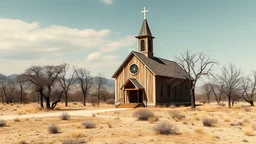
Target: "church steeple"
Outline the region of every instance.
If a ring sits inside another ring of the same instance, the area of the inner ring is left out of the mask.
[[[144,6],[144,11],[141,12],[144,13],[144,18],[140,32],[138,36],[135,37],[138,39],[138,52],[140,52],[144,54],[146,56],[150,58],[153,58],[153,39],[156,38],[152,36],[151,32],[146,19],[146,13],[149,11],[145,9],[145,8]]]

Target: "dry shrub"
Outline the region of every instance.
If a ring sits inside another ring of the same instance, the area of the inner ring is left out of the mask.
[[[217,120],[213,118],[204,118],[202,121],[204,126],[209,127],[215,126],[213,125],[216,124],[217,122]]]
[[[254,135],[253,130],[252,128],[246,127],[248,128],[244,128],[243,131],[246,136],[253,136]]]
[[[97,104],[98,100],[98,98],[94,96],[88,96],[86,100],[87,102],[92,104],[94,106]]]
[[[89,129],[97,127],[95,126],[97,125],[93,122],[89,121],[86,121],[82,123],[82,126],[84,126],[84,128]]]
[[[86,144],[85,140],[82,138],[76,138],[74,139],[64,139],[62,142],[62,144]]]
[[[69,136],[73,138],[79,138],[84,136],[85,135],[81,132],[75,131],[73,131],[69,133]]]
[[[172,118],[176,120],[180,120],[186,117],[185,116],[185,115],[182,114],[178,111],[169,111],[168,113]]]
[[[19,118],[15,118],[14,121],[15,122],[20,122],[20,119]]]
[[[245,112],[250,112],[251,110],[251,108],[245,107],[243,108]]]
[[[230,117],[224,117],[224,122],[230,122]]]
[[[255,122],[252,126],[252,129],[256,131],[256,127]]]
[[[204,133],[203,132],[203,128],[199,127],[198,128],[194,128],[194,132],[200,134]]]
[[[107,122],[108,128],[112,128],[112,126],[110,122]]]
[[[169,108],[176,108],[176,105],[170,105]]]
[[[59,133],[60,129],[54,124],[51,124],[48,128],[48,132],[52,134],[56,134]]]
[[[218,106],[222,106],[223,107],[227,105],[224,103],[218,103]]]
[[[154,127],[153,128],[154,131],[160,134],[166,135],[171,134],[178,134],[178,131],[176,127],[172,124],[171,124],[167,121],[161,121],[157,123],[156,123]]]
[[[108,104],[114,105],[115,103],[115,99],[109,99],[105,102]]]
[[[150,117],[154,117],[154,113],[147,109],[142,109],[138,110],[133,113],[133,117],[135,117],[139,120],[145,121],[149,119]]]
[[[4,120],[0,120],[0,127],[2,127],[6,126],[6,121]]]
[[[148,122],[151,124],[158,121],[159,119],[159,118],[155,116],[156,117],[152,117],[148,118]]]
[[[25,140],[21,140],[23,141],[18,142],[18,144],[28,144]]]
[[[63,114],[59,117],[63,120],[69,120],[70,119],[70,115],[66,112],[62,113]]]

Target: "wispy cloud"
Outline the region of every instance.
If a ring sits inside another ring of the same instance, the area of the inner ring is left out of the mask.
[[[124,47],[128,47],[134,45],[136,42],[136,38],[135,40],[134,36],[127,36],[125,37],[120,39],[116,41],[114,41],[107,43],[100,48],[101,51],[104,52],[112,52],[117,50],[123,47],[124,49]]]
[[[112,4],[113,2],[113,0],[101,0],[99,1],[105,4]]]
[[[28,53],[32,53],[43,55],[47,55],[57,53],[61,53],[69,51],[75,51],[81,49],[90,49],[103,46],[105,42],[110,32],[111,31],[107,29],[103,29],[98,31],[91,29],[78,29],[61,26],[55,25],[48,27],[44,28],[40,27],[39,22],[34,22],[30,23],[19,20],[11,19],[0,19],[0,49],[1,51],[0,56],[3,58],[15,57],[17,53],[21,55]],[[33,58],[33,54],[29,55]]]
[[[58,25],[54,25],[47,27],[42,27],[39,22],[28,22],[17,19],[8,19],[0,18],[0,73],[6,74],[21,73],[31,65],[40,65],[55,64],[68,63],[80,67],[86,68],[92,72],[92,74],[104,71],[106,76],[111,76],[116,67],[121,63],[120,58],[116,51],[125,48],[129,49],[136,41],[134,36],[125,36],[122,38],[116,40],[111,38],[111,31],[107,29],[96,30],[92,29],[79,29]]]

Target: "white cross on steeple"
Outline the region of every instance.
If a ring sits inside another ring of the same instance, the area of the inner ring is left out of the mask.
[[[144,19],[146,19],[146,13],[149,11],[145,9],[147,8],[144,7],[144,11],[141,11],[141,13],[144,13]]]

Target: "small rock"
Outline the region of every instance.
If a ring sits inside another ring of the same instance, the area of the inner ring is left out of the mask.
[[[248,140],[244,139],[243,142],[248,142]]]

